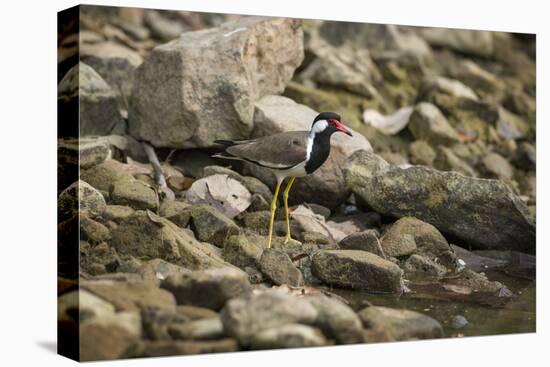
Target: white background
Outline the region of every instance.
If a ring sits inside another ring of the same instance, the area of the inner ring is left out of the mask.
[[[31,1],[14,0],[2,2],[1,21],[0,87],[2,92],[0,107],[0,280],[0,365],[63,366],[74,363],[55,354],[56,324],[56,37],[56,12],[76,4],[72,1]],[[549,41],[548,13],[544,1],[518,0],[510,2],[488,0],[414,1],[303,0],[239,1],[218,0],[144,1],[112,1],[90,1],[96,4],[134,6],[249,14],[274,15],[324,19],[513,31],[537,33],[537,92],[538,178],[537,305],[537,333],[524,335],[334,347],[276,352],[252,352],[217,355],[134,360],[103,363],[110,366],[164,366],[187,365],[292,366],[296,365],[335,366],[359,365],[378,366],[410,365],[435,366],[504,366],[541,365],[548,354],[549,337],[548,292],[550,281],[545,265],[548,261],[548,215],[542,211],[548,208],[546,158],[549,152],[544,141],[549,138]]]

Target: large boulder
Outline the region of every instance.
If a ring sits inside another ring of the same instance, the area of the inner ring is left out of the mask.
[[[344,169],[346,181],[353,191],[372,208],[380,213],[397,217],[413,216],[434,226],[441,231],[483,249],[500,249],[533,250],[535,246],[535,225],[529,217],[528,208],[503,182],[496,180],[479,179],[465,176],[454,172],[443,172],[423,166],[415,166],[404,168],[390,165],[377,155],[367,152],[357,152],[349,159]]]
[[[312,258],[312,274],[327,284],[347,288],[357,289],[375,292],[390,293],[401,293],[403,289],[402,270],[395,264],[378,256],[368,252],[359,250],[330,250],[328,251],[320,251],[314,254]]]
[[[248,137],[253,125],[254,102],[265,95],[281,93],[303,59],[303,35],[300,20],[287,18],[245,17],[214,28],[181,34],[180,38],[155,48],[148,59],[137,69],[129,113],[130,131],[135,137],[145,140],[158,147],[188,148],[211,146],[214,139],[232,139]]]
[[[371,146],[367,139],[359,133],[352,130],[353,137],[336,133],[331,137],[331,151],[328,158],[319,169],[312,174],[296,180],[289,195],[289,201],[290,205],[300,204],[304,202],[320,204],[332,209],[339,205],[349,196],[350,192],[344,181],[341,168],[345,160],[354,152],[361,149],[371,151]],[[266,96],[255,104],[253,137],[258,137],[287,131],[310,130],[313,121],[318,113],[305,105],[299,104],[288,98],[280,96]],[[271,187],[275,187],[276,179],[269,170],[246,163],[244,170],[247,174],[257,177]]]
[[[68,71],[58,85],[58,105],[60,113],[59,117],[61,134],[65,136],[108,135],[116,124],[122,122],[122,118],[118,110],[115,92],[94,69],[82,62],[80,62]],[[75,116],[79,116],[79,121],[74,121],[74,126],[68,126],[66,121],[73,121]]]

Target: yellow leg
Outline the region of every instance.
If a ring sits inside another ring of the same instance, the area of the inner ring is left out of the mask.
[[[277,199],[281,184],[282,181],[277,180],[277,184],[275,190],[273,199],[271,203],[270,210],[269,234],[268,241],[268,246],[266,247],[270,248],[271,247],[272,239],[273,226],[276,208]]]
[[[285,245],[291,239],[291,235],[289,219],[288,204],[288,195],[295,178],[293,175],[292,177],[290,177],[289,181],[283,193],[284,205],[285,210],[286,228],[287,229],[285,238],[284,243]]]

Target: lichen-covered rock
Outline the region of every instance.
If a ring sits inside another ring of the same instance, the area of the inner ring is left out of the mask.
[[[226,239],[239,233],[239,227],[229,218],[212,206],[202,204],[204,205],[194,205],[189,207],[184,211],[189,217],[189,222],[190,226],[198,240],[208,242],[217,246],[222,247]]]
[[[228,265],[218,256],[198,241],[187,231],[178,227],[166,219],[144,211],[137,211],[122,221],[117,228],[112,231],[111,243],[116,249],[119,254],[129,255],[144,259],[154,259],[159,258],[192,269],[201,269]]]
[[[110,153],[110,146],[108,141],[102,138],[82,138],[78,139],[58,139],[58,157],[59,163],[66,164],[74,167],[79,166],[80,170],[88,169],[105,161],[108,157]]]
[[[157,147],[189,148],[211,146],[214,140],[246,138],[253,125],[253,103],[265,95],[281,93],[303,59],[303,35],[300,20],[287,18],[244,17],[214,28],[184,33],[177,39],[154,49],[147,60],[137,69],[129,113],[130,131],[135,137],[148,141]],[[223,69],[223,73],[211,72]]]
[[[282,326],[265,329],[253,335],[250,344],[251,349],[265,349],[288,348],[298,348],[320,346],[327,345],[327,342],[320,330],[310,326],[299,324],[287,324]]]
[[[79,263],[81,271],[85,272],[91,275],[98,275],[117,271],[121,261],[115,249],[110,246],[105,242],[101,242],[92,247],[89,242],[81,241],[79,251],[80,256]]]
[[[425,102],[420,102],[415,108],[410,118],[408,126],[409,129],[417,140],[424,140],[432,144],[438,144],[449,145],[458,142],[458,135],[454,129],[449,123],[445,117],[435,105]]]
[[[446,267],[438,263],[431,259],[417,254],[413,254],[405,261],[403,265],[403,269],[407,272],[416,273],[421,273],[430,275],[439,276],[445,275],[447,271]]]
[[[111,235],[110,229],[101,223],[94,220],[86,216],[80,216],[79,220],[80,224],[80,235],[82,240],[88,241],[94,245],[110,239]]]
[[[113,183],[110,193],[110,200],[113,204],[130,206],[135,209],[156,209],[158,205],[158,197],[152,187],[140,180],[133,179],[131,180],[118,180]]]
[[[104,162],[89,169],[81,171],[81,179],[88,183],[95,188],[104,192],[109,192],[116,181],[129,181],[133,179],[132,175],[127,172],[124,168],[125,164],[112,159],[106,159]]]
[[[496,180],[476,179],[452,172],[443,172],[421,166],[415,166],[404,169],[390,165],[374,154],[366,152],[357,152],[349,160],[344,169],[346,181],[353,191],[372,208],[381,213],[399,217],[412,216],[433,225],[443,232],[457,237],[478,247],[486,249],[507,249],[526,250],[535,248],[535,225],[529,218],[528,210],[524,203],[503,183]]]
[[[407,255],[414,253],[421,254],[448,266],[453,269],[456,264],[456,259],[451,248],[441,233],[432,225],[412,217],[403,217],[394,223],[386,233],[382,240],[382,247],[386,255],[397,257]]]
[[[312,260],[312,271],[315,276],[325,283],[336,286],[348,288],[365,290],[374,292],[391,293],[400,293],[403,288],[402,271],[398,266],[391,262],[373,254],[365,251],[355,250],[331,250],[327,251],[320,251],[314,254]]]
[[[392,339],[397,340],[402,340],[440,338],[444,336],[442,327],[440,323],[434,319],[430,317],[417,312],[404,309],[397,309],[375,306],[370,306],[360,311],[358,314],[367,329],[375,329],[386,330]]]
[[[111,220],[117,223],[133,214],[135,210],[127,206],[121,205],[107,205],[105,210],[102,215],[102,219],[103,218],[107,220]]]
[[[292,286],[301,286],[305,283],[301,272],[294,264],[288,255],[284,252],[278,249],[272,248],[264,249],[259,263],[261,272],[268,277],[271,282],[278,285],[286,284]]]
[[[262,253],[263,246],[252,241],[248,237],[243,234],[236,236],[230,236],[224,245],[223,254],[224,260],[242,269],[249,267],[259,267],[259,264]]]
[[[66,124],[60,124],[60,128],[63,136],[71,136],[75,137],[91,135],[108,135],[116,124],[120,123],[122,119],[117,107],[116,95],[111,88],[94,69],[82,62],[80,62],[68,71],[59,84],[58,89],[58,105],[61,112],[59,117],[63,119],[63,113],[67,113],[69,117],[78,114],[79,118],[79,124],[74,126],[66,126]]]
[[[284,291],[273,289],[229,300],[221,312],[221,317],[225,332],[239,340],[240,345],[245,347],[250,345],[253,339],[255,334],[264,330],[289,324],[298,323],[312,325],[316,319],[318,315],[317,311],[305,298],[292,295]]]
[[[241,270],[231,267],[225,267],[180,274],[176,274],[169,276],[166,280],[162,282],[161,287],[173,293],[178,304],[189,304],[208,308],[218,310],[223,307],[227,300],[247,294],[251,289],[247,274]]]
[[[357,232],[349,235],[343,239],[338,243],[338,247],[342,249],[367,251],[384,258],[386,257],[377,234],[375,230],[365,230],[367,231]]]
[[[66,219],[78,214],[78,213],[92,217],[99,216],[105,211],[107,206],[104,197],[100,192],[84,181],[78,180],[70,186],[60,193],[58,200],[58,211],[60,219]]]

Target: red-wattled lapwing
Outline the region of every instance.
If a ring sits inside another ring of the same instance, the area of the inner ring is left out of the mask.
[[[268,246],[271,247],[273,226],[277,199],[281,184],[285,177],[291,177],[283,193],[287,231],[284,243],[286,244],[290,239],[290,228],[288,210],[288,194],[296,177],[303,177],[316,171],[325,161],[328,157],[330,152],[330,138],[332,134],[339,131],[351,136],[351,132],[342,123],[339,115],[332,112],[324,112],[315,117],[310,131],[297,131],[285,132],[250,140],[231,141],[227,140],[218,140],[214,142],[226,146],[225,152],[213,155],[213,157],[246,161],[268,169],[275,175],[277,182],[271,207]]]

